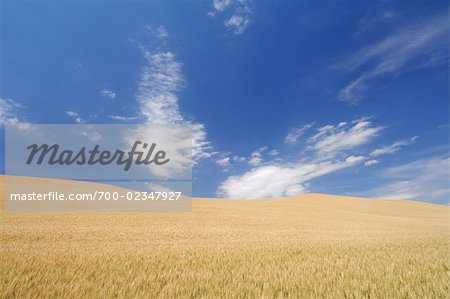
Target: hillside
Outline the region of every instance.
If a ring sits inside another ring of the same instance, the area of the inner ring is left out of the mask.
[[[141,212],[85,212],[1,213],[1,288],[0,297],[41,295],[46,296],[117,296],[121,297],[174,296],[204,297],[225,296],[284,296],[360,296],[419,297],[431,294],[441,297],[447,296],[449,289],[449,223],[450,207],[402,200],[374,200],[319,194],[307,194],[286,198],[254,200],[250,201],[200,198],[193,199],[193,211],[163,213]]]

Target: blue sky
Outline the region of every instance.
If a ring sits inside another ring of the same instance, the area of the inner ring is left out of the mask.
[[[0,123],[161,123],[193,125],[195,161],[193,190],[194,196],[251,198],[284,196],[307,192],[361,196],[411,199],[437,203],[449,203],[449,128],[448,1],[274,1],[225,0],[221,1],[1,1],[1,62]]]

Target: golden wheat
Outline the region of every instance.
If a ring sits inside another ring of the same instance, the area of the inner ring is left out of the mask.
[[[370,200],[313,194],[283,199],[248,201],[204,199],[193,199],[193,213],[164,213],[138,212],[108,213],[104,212],[78,213],[74,212],[44,213],[1,213],[0,298],[18,297],[138,297],[142,298],[161,297],[169,298],[180,297],[266,297],[401,298],[448,298],[450,281],[449,207],[404,201]]]

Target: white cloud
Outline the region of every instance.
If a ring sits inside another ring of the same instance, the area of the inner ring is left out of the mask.
[[[309,181],[317,177],[325,175],[353,165],[360,159],[349,159],[353,161],[340,161],[334,162],[330,161],[304,164],[268,165],[257,167],[239,176],[232,176],[227,179],[219,186],[218,195],[228,198],[253,199],[272,197],[290,196],[308,191]]]
[[[81,124],[86,123],[86,121],[82,118],[80,116],[77,112],[71,111],[66,111],[66,114],[73,119],[76,123]]]
[[[390,168],[382,172],[382,178],[389,179],[393,182],[367,192],[365,195],[376,198],[397,199],[410,199],[433,202],[450,203],[450,186],[449,182],[450,172],[450,157],[433,157]]]
[[[264,159],[263,155],[265,154],[269,157],[274,157],[280,154],[277,150],[273,149],[269,151],[269,149],[266,145],[255,150],[247,157],[237,156],[237,155],[230,157],[228,153],[224,154],[214,153],[220,157],[214,161],[215,163],[224,168],[228,168],[235,165],[245,163],[253,167],[259,166],[264,163]]]
[[[113,92],[113,91],[105,89],[101,89],[99,93],[102,97],[113,100],[114,99],[116,98],[116,93]]]
[[[348,157],[345,159],[345,163],[346,162],[351,164],[360,162],[366,159],[365,158],[364,156],[357,156],[353,155]]]
[[[231,4],[231,0],[213,0],[213,7],[215,11],[223,11]]]
[[[253,12],[252,8],[253,2],[252,0],[213,0],[213,10],[207,13],[208,15],[213,17],[219,13],[224,13],[228,9],[232,10],[231,15],[224,21],[224,25],[232,30],[234,34],[239,35],[243,33],[251,23],[251,20]]]
[[[248,160],[249,161],[248,163],[253,166],[257,166],[261,164],[263,161],[262,153],[266,151],[269,148],[265,147],[262,147],[252,152]]]
[[[365,71],[339,92],[338,98],[343,101],[354,104],[358,102],[362,97],[361,92],[368,88],[368,81],[375,77],[395,73],[406,70],[429,67],[438,64],[447,63],[447,38],[449,26],[447,14],[442,14],[434,17],[426,22],[417,22],[413,25],[406,26],[388,36],[383,40],[377,43],[359,50],[347,60],[343,63],[336,65],[339,68],[349,71],[355,71],[364,66],[370,66],[369,70]]]
[[[250,23],[250,19],[249,17],[245,15],[240,13],[235,13],[237,14],[232,15],[229,19],[224,22],[225,26],[233,29],[234,33],[238,35],[243,33]]]
[[[182,71],[182,64],[176,60],[176,55],[172,52],[159,49],[153,50],[149,47],[140,44],[140,48],[148,64],[142,70],[141,76],[136,97],[140,109],[140,113],[144,116],[146,123],[151,124],[188,125],[192,128],[192,154],[195,160],[211,157],[211,147],[206,138],[206,131],[204,125],[185,119],[179,110],[178,97],[177,93],[182,87],[185,80]]]
[[[182,122],[183,118],[179,110],[177,92],[178,92],[184,80],[181,71],[181,64],[175,60],[175,55],[171,52],[152,52],[142,46],[143,53],[149,65],[143,68],[141,78],[138,89],[137,100],[140,106],[141,113],[147,118],[148,122],[155,124],[173,124]]]
[[[260,152],[253,152],[251,155],[249,162],[250,165],[255,166],[259,165],[263,162],[262,155]]]
[[[390,145],[375,149],[370,154],[370,156],[375,157],[377,157],[381,155],[392,154],[397,152],[404,146],[409,145],[415,141],[419,137],[415,136],[411,138],[406,140],[397,141]]]
[[[379,163],[379,161],[374,159],[370,159],[372,160],[367,160],[364,164],[365,166],[369,166],[374,165]]]
[[[314,124],[313,123],[309,123],[292,129],[287,135],[285,138],[284,142],[291,145],[297,143],[299,137],[300,137],[308,130],[313,127]]]
[[[374,139],[382,129],[382,127],[374,127],[371,122],[366,119],[361,119],[348,124],[334,126],[330,125],[320,128],[316,134],[309,139],[309,142],[313,144],[309,148],[317,152],[317,156],[327,159],[335,156],[347,150],[353,149],[360,146],[368,143]]]
[[[418,137],[414,137],[396,142],[391,145],[374,149],[368,146],[379,134],[384,127],[374,125],[369,118],[365,117],[349,122],[343,122],[333,125],[328,125],[317,128],[307,140],[306,150],[300,150],[302,158],[296,161],[286,162],[268,154],[265,161],[263,155],[265,151],[271,152],[266,146],[253,151],[249,158],[234,156],[232,161],[247,162],[252,168],[239,175],[231,175],[218,186],[217,195],[229,198],[251,199],[288,196],[308,192],[313,179],[348,168],[361,165],[370,166],[380,162],[373,158],[385,154],[392,154],[396,152],[403,146],[413,143]],[[362,196],[393,198],[426,199],[425,197],[435,200],[449,194],[448,176],[450,169],[450,158],[439,158],[423,160],[398,167],[391,168],[383,173],[383,179],[390,179],[395,181],[382,187],[367,192]],[[228,163],[231,159],[222,162]]]
[[[221,158],[217,160],[216,159],[216,163],[220,166],[224,168],[228,168],[230,165],[230,157],[225,157]]]
[[[248,160],[244,157],[238,156],[234,156],[233,159],[233,161],[240,163],[244,163]]]
[[[322,127],[321,127],[316,131],[318,131],[316,134],[309,138],[309,142],[315,142],[319,139],[323,137],[325,135],[331,132],[335,129],[335,126],[333,125],[326,125]],[[341,128],[347,124],[345,121],[343,126],[342,127],[341,122],[338,126],[338,128]]]
[[[251,199],[258,198],[288,196],[308,191],[311,180],[318,177],[346,168],[358,165],[367,160],[364,156],[352,153],[360,146],[371,142],[382,128],[374,126],[366,117],[352,122],[342,122],[336,125],[329,125],[318,128],[313,136],[308,138],[309,148],[312,153],[312,157],[307,157],[298,162],[288,163],[276,159],[264,162],[261,153],[268,148],[264,147],[253,152],[248,162],[253,167],[245,173],[228,177],[218,188],[217,195],[232,198],[238,198]]]
[[[279,155],[279,152],[275,149],[271,149],[273,150],[269,151],[268,155],[271,156],[275,156]]]
[[[15,101],[10,99],[6,99],[0,98],[0,125],[12,124],[16,124],[20,122],[20,120],[18,116],[17,115],[17,110],[21,109],[24,107]]]
[[[0,98],[0,126],[9,125],[15,125],[19,130],[23,132],[36,134],[37,130],[35,126],[28,122],[23,119],[19,114],[20,110],[25,109],[25,107],[20,104],[16,101],[9,99]]]
[[[136,140],[148,140],[150,139],[166,152],[166,156],[170,158],[170,163],[167,163],[158,167],[147,167],[148,171],[156,178],[185,178],[190,176],[193,164],[191,152],[193,140],[192,142],[191,125],[184,125],[170,126],[158,124],[153,125],[141,124],[143,125],[138,125],[127,131],[124,135],[124,140],[130,147],[134,144]]]

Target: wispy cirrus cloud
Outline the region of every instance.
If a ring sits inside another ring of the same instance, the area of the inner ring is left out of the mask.
[[[357,26],[355,35],[358,36],[370,30],[378,27],[384,23],[391,21],[400,15],[393,9],[393,3],[389,2],[378,2],[374,8],[368,10],[363,16],[357,23]]]
[[[418,21],[413,24],[409,24],[390,34],[382,40],[369,46],[363,48],[351,55],[348,59],[341,63],[336,64],[334,67],[349,72],[355,72],[362,68],[366,68],[361,73],[338,93],[338,99],[351,104],[357,104],[362,98],[362,92],[368,89],[370,85],[370,80],[380,76],[398,73],[404,71],[425,68],[441,64],[446,63],[448,55],[448,34],[449,26],[447,14],[441,14],[422,22]]]
[[[309,123],[304,125],[293,128],[286,136],[284,142],[291,145],[297,143],[298,139],[308,130],[313,127],[314,124],[313,123]]]
[[[184,85],[185,79],[182,72],[182,63],[178,61],[176,55],[172,51],[168,50],[164,44],[158,47],[152,47],[140,42],[139,47],[147,63],[142,69],[136,99],[139,105],[140,114],[144,117],[146,123],[153,124],[188,125],[192,128],[192,154],[195,160],[211,157],[212,153],[210,144],[207,140],[205,127],[203,124],[188,120],[180,113],[178,93]],[[157,30],[151,30],[150,33],[160,40],[166,39],[168,35],[167,30],[160,25]]]
[[[385,179],[389,179],[394,182],[388,183],[365,193],[362,195],[376,198],[399,199],[413,199],[417,200],[450,204],[450,185],[449,181],[450,173],[450,158],[446,156],[438,156],[424,159],[398,166],[389,168],[381,172],[380,176]]]
[[[181,89],[184,79],[181,70],[181,64],[175,58],[175,54],[170,51],[160,52],[158,51],[154,52],[143,46],[141,46],[142,53],[147,61],[148,65],[143,67],[139,84],[136,98],[139,104],[141,113],[145,116],[148,122],[155,124],[173,124],[182,122],[184,120],[179,110],[177,92]]]
[[[396,153],[397,152],[404,146],[410,145],[418,139],[418,136],[415,136],[409,139],[397,141],[393,143],[390,145],[381,147],[374,150],[370,153],[371,158],[372,157],[377,157],[383,155]]]
[[[224,14],[228,11],[232,11],[230,15],[229,13],[224,22],[224,25],[228,28],[232,30],[234,34],[239,35],[243,33],[248,27],[251,23],[253,12],[253,0],[213,0],[213,7],[212,11],[208,12],[208,16],[214,17],[218,14]]]
[[[365,118],[358,120],[356,120],[350,123],[346,122],[342,122],[336,126],[332,125],[329,125],[319,128],[316,134],[309,138],[308,142],[310,143],[309,149],[311,149],[315,151],[318,157],[322,159],[327,159],[335,157],[342,153],[368,143],[376,137],[383,128],[380,126],[373,126],[372,122]]]
[[[216,160],[216,163],[223,168],[225,168],[225,169],[229,167],[231,163],[231,158],[227,156],[223,156],[225,157],[222,157]]]

